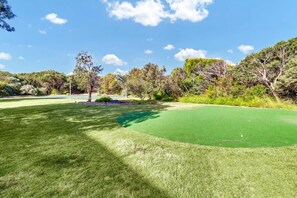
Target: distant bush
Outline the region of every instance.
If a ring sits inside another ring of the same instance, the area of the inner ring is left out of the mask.
[[[109,102],[113,99],[111,97],[107,96],[102,96],[102,97],[95,100],[95,102]]]
[[[22,95],[31,95],[36,96],[38,93],[37,89],[33,86],[31,85],[23,85],[20,89]]]
[[[174,102],[177,100],[175,98],[171,97],[166,97],[162,98],[162,101],[165,102]]]
[[[153,95],[154,100],[155,100],[159,101],[163,99],[163,95],[161,93],[157,93]]]
[[[60,92],[56,89],[54,89],[51,91],[51,95],[58,95],[59,93]]]
[[[269,108],[277,108],[292,109],[296,109],[297,111],[297,105],[294,104],[289,102],[278,102],[274,99],[270,97],[266,96],[261,97],[246,98],[248,97],[239,97],[235,98],[231,97],[223,97],[211,98],[205,95],[196,95],[192,96],[187,96],[180,98],[180,102],[190,103],[209,104],[227,105],[236,106],[258,107]]]
[[[36,89],[38,97],[39,96],[43,96],[48,94],[48,90],[46,88],[40,87],[42,88],[38,88]]]

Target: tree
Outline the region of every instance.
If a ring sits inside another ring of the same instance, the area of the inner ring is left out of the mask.
[[[75,68],[74,73],[77,77],[77,81],[83,86],[85,86],[88,93],[88,102],[91,102],[92,98],[92,93],[94,88],[98,82],[98,74],[102,72],[103,70],[102,66],[96,65],[94,64],[92,56],[90,55],[86,52],[81,52],[77,55],[76,60],[76,64]]]
[[[183,85],[186,89],[189,92],[193,94],[199,94],[204,93],[206,89],[210,86],[215,85],[216,81],[220,78],[224,77],[226,74],[228,70],[228,65],[224,60],[214,59],[192,58],[186,60],[182,72],[178,70],[175,71],[176,78],[177,77],[184,78]]]
[[[297,56],[296,56],[288,63],[288,67],[287,69],[284,73],[283,76],[281,76],[277,85],[277,88],[280,90],[281,94],[287,97],[292,98],[297,98]]]
[[[134,68],[129,72],[127,76],[127,80],[126,85],[127,83],[127,88],[128,92],[135,96],[140,98],[142,100],[145,98],[146,94],[146,88],[145,83],[146,83],[143,77],[143,71],[142,69]]]
[[[260,53],[253,54],[247,57],[239,64],[237,68],[237,73],[239,78],[243,82],[247,84],[256,84],[260,83],[266,86],[270,91],[276,100],[280,101],[279,94],[281,91],[277,85],[284,74],[285,74],[290,62],[296,54],[297,50],[297,39],[292,39],[287,42],[283,41],[278,43],[275,46],[267,48],[259,52]]]
[[[157,64],[149,63],[145,65],[142,70],[143,75],[145,90],[145,94],[149,99],[150,100],[153,96],[159,92],[160,92],[162,86],[162,82],[163,76],[166,71],[165,67],[159,68]]]
[[[7,0],[0,0],[0,28],[1,28],[9,32],[15,31],[15,28],[10,26],[5,20],[9,20],[15,17],[16,17],[16,16],[12,11],[10,6],[8,5]]]
[[[100,91],[105,94],[119,94],[121,92],[121,88],[120,84],[117,79],[117,75],[113,74],[108,74],[100,78]]]

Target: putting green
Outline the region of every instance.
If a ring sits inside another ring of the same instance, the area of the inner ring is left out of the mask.
[[[124,114],[117,119],[121,125],[130,129],[170,140],[204,145],[228,147],[277,147],[297,144],[297,112],[288,110],[270,109],[243,108],[237,107],[227,107],[207,106],[192,110],[181,110],[138,112]]]

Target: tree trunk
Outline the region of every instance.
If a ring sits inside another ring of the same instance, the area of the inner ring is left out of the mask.
[[[90,90],[88,93],[88,101],[86,102],[91,102],[92,98],[92,96],[91,98],[92,92]]]
[[[272,89],[272,93],[275,98],[277,102],[281,102],[281,101],[277,93],[273,90]]]
[[[88,89],[88,102],[91,102],[92,100],[92,95],[93,87],[90,85]]]

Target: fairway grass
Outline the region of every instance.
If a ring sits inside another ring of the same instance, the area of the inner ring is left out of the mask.
[[[117,122],[118,117],[128,112],[156,112],[167,109],[166,105],[95,106],[86,106],[72,103],[66,104],[60,104],[56,100],[44,105],[44,101],[36,101],[30,106],[23,100],[15,102],[16,107],[0,108],[0,197],[179,197],[297,197],[297,145],[269,148],[226,148],[176,142],[121,127]],[[143,121],[150,121],[144,117]],[[24,101],[27,106],[23,106]]]
[[[297,111],[273,109],[262,109],[234,107],[212,106],[205,106],[192,110],[182,110],[162,111],[158,112],[154,111],[128,113],[121,116],[117,119],[120,124],[127,128],[137,131],[171,140],[204,145],[231,147],[277,147],[297,144]]]

